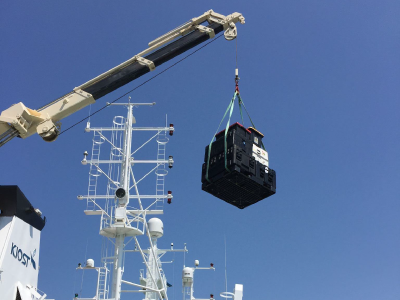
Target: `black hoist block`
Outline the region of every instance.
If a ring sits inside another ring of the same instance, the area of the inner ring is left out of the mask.
[[[202,168],[202,190],[203,190],[241,209],[253,204],[276,193],[276,172],[268,167],[268,155],[266,151],[262,149],[262,141],[263,135],[255,129],[251,127],[247,129],[237,122],[229,127],[226,137],[226,151],[225,148],[225,130],[216,135],[216,139],[211,145],[211,152],[208,164],[208,156],[209,146],[206,147],[204,161]],[[208,179],[207,176],[207,163],[208,165]]]

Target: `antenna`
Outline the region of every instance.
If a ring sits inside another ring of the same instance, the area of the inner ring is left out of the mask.
[[[186,264],[185,260],[185,256],[186,252],[185,250],[184,255],[184,268]],[[185,242],[184,244],[184,248],[186,251],[186,244]]]
[[[227,261],[226,246],[226,234],[224,234],[224,240],[225,256],[225,292],[227,292]]]

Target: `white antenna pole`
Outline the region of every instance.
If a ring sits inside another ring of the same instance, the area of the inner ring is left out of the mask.
[[[130,167],[131,149],[133,116],[132,111],[132,106],[129,102],[128,111],[126,125],[124,135],[124,146],[121,178],[120,182],[120,186],[125,190],[125,197],[118,198],[117,203],[117,208],[120,216],[121,210],[123,215],[126,219],[126,207],[129,201]],[[111,291],[111,298],[118,300],[120,299],[121,286],[122,274],[123,262],[124,244],[125,234],[121,233],[116,235],[115,246],[115,260],[112,278]]]
[[[131,152],[132,130],[133,117],[132,110],[132,106],[130,103],[128,106],[127,125],[125,129],[124,144],[124,151],[123,170],[120,183],[126,192],[127,193],[125,199],[124,197],[122,202],[120,199],[119,207],[120,206],[126,207],[129,201],[129,194],[130,174],[129,170],[130,166]]]
[[[159,278],[157,270],[158,266],[158,262],[149,252],[148,258],[148,262],[149,268],[148,272],[152,272],[152,277],[156,279],[157,283],[162,278]],[[152,252],[153,251],[156,255],[156,259],[159,257],[157,245],[157,239],[156,237],[152,237],[152,245],[149,246],[153,248]],[[156,292],[152,292],[150,293],[146,293],[146,300],[157,300],[157,294]],[[151,279],[149,273],[147,277],[147,282],[149,287],[154,289],[158,289],[159,287],[158,288]]]

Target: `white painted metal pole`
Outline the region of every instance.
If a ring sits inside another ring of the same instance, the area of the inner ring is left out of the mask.
[[[194,292],[194,272],[193,275],[193,280],[191,284],[190,291],[190,300],[194,300],[193,294]]]
[[[125,128],[124,141],[124,154],[122,170],[120,186],[123,187],[126,192],[126,196],[123,198],[123,202],[116,204],[120,207],[126,207],[129,201],[130,168],[131,147],[132,135],[132,131],[131,131],[133,120],[132,109],[132,105],[128,105],[128,109],[127,120]],[[113,273],[112,288],[111,298],[118,300],[120,299],[121,287],[122,274],[124,242],[125,236],[124,234],[117,234],[115,244],[115,257]]]
[[[157,282],[159,279],[157,272],[156,273],[157,262],[152,255],[151,256],[149,252],[148,260],[147,281],[147,285],[150,289],[148,290],[156,290],[158,289]],[[146,295],[145,300],[157,300],[157,293],[153,292],[146,292]],[[151,244],[150,247],[154,247],[154,244]]]
[[[125,235],[119,235],[116,237],[115,248],[115,259],[114,264],[113,277],[111,293],[111,298],[118,300],[120,299],[121,287],[122,276],[123,256],[123,252]]]
[[[121,185],[124,189],[126,192],[126,200],[124,204],[125,207],[128,203],[129,199],[130,175],[129,169],[130,169],[131,152],[132,134],[132,126],[133,120],[132,109],[132,105],[128,105],[127,124],[126,122],[124,145],[124,155],[123,170],[121,178]]]
[[[153,276],[151,277],[153,277],[155,281],[154,283],[151,279],[148,286],[154,289],[157,289],[157,285],[156,284],[159,278],[158,277],[155,271],[155,262],[152,255],[149,255],[148,260],[149,266],[149,270],[148,270]],[[150,293],[146,293],[146,300],[155,300],[156,298],[156,293],[152,292]],[[148,275],[148,280],[150,279]]]

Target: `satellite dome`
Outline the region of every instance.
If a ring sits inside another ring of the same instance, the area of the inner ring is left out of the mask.
[[[151,236],[152,237],[159,238],[163,236],[163,223],[160,219],[156,218],[153,218],[148,221],[148,229]]]
[[[92,259],[87,259],[86,263],[86,267],[90,268],[94,268],[94,260]]]

